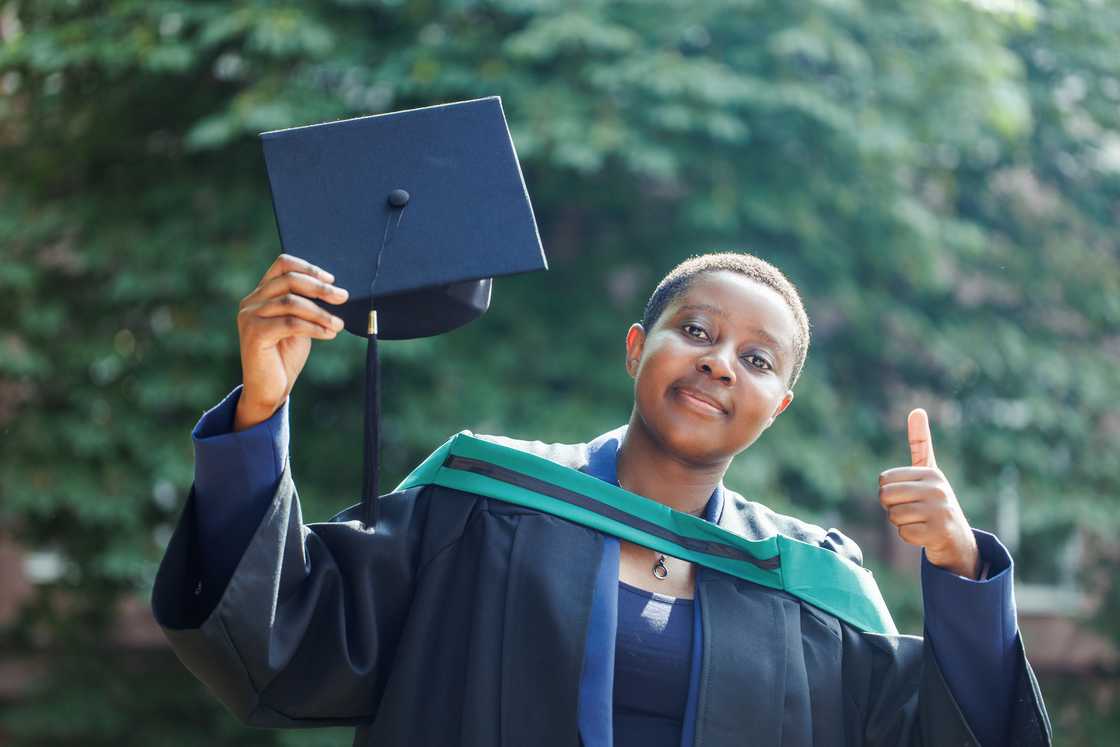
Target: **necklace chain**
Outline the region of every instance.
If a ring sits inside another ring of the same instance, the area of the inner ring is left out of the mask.
[[[663,553],[659,553],[657,559],[651,568],[651,572],[654,577],[660,581],[666,580],[669,575],[669,570],[665,563],[667,556]],[[701,517],[706,506],[695,512],[683,512],[692,516]],[[625,490],[629,490],[621,483],[621,479],[616,478],[618,485]]]

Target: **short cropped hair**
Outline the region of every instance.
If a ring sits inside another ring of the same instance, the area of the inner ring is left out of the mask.
[[[777,267],[753,255],[743,252],[717,252],[690,257],[673,268],[657,285],[646,304],[641,324],[647,332],[652,329],[668,305],[687,290],[694,279],[702,274],[721,271],[738,273],[773,289],[783,298],[793,314],[798,328],[793,342],[794,364],[790,372],[788,385],[791,390],[800,375],[806,359],[810,340],[809,321],[797,289]]]

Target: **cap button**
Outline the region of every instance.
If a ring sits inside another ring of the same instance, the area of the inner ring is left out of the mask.
[[[403,207],[408,203],[410,196],[408,192],[402,189],[394,189],[389,194],[388,201],[391,206],[398,208]]]

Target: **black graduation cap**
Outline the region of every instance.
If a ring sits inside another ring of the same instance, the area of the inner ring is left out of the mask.
[[[341,307],[315,301],[343,319],[346,331],[368,338],[362,514],[367,528],[375,526],[379,440],[379,388],[378,339],[409,339],[436,335],[456,328],[480,316],[489,306],[493,277],[547,268],[530,201],[498,96],[262,133],[261,137],[281,243],[286,253],[298,256],[334,274],[336,285],[349,291],[349,301]]]

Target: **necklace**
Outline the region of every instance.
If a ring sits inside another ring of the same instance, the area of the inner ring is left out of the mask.
[[[664,580],[668,578],[669,574],[669,570],[665,563],[667,556],[663,553],[659,553],[657,559],[651,569],[652,575],[659,580]],[[699,517],[705,509],[701,508],[700,510],[693,512],[684,512],[690,515]],[[617,480],[619,486],[626,490],[627,488],[622,484],[620,480]]]

